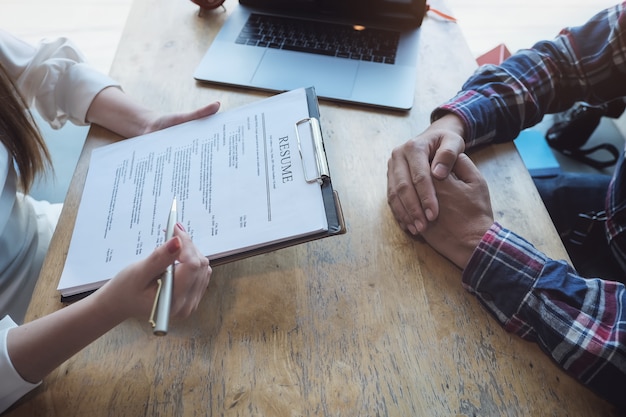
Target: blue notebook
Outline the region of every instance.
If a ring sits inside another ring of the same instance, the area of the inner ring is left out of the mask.
[[[514,142],[522,159],[530,173],[534,177],[548,177],[556,175],[561,171],[560,165],[548,144],[542,132],[534,129],[526,129],[521,132]]]

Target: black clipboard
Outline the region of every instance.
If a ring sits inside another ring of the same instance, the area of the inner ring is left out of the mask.
[[[212,266],[216,266],[300,244],[336,235],[343,234],[347,232],[338,193],[333,189],[320,122],[319,102],[313,86],[305,89],[309,113],[309,117],[296,122],[294,126],[298,140],[300,156],[303,162],[304,175],[306,182],[316,182],[320,183],[328,224],[328,230],[321,233],[309,235],[264,246],[217,258],[209,258]],[[308,129],[315,158],[315,167],[306,167],[302,153],[301,141],[308,140],[300,134],[301,129]]]
[[[208,256],[212,266],[216,266],[262,254],[271,252],[288,247],[332,236],[343,234],[347,232],[338,193],[333,189],[320,122],[320,114],[317,96],[313,87],[304,89],[308,108],[308,118],[296,121],[294,124],[305,181],[310,183],[315,182],[319,183],[327,220],[328,229],[321,232],[297,237],[274,243],[269,243],[250,249],[219,257]],[[89,290],[71,295],[61,295],[61,302],[74,302],[90,294],[96,290]],[[313,158],[305,158],[314,161],[313,166],[307,166],[303,153],[303,148],[309,149],[313,154]],[[309,145],[305,147],[301,145]]]

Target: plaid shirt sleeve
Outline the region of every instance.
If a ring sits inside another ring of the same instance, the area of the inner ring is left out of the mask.
[[[462,91],[434,111],[430,117],[434,121],[447,112],[453,112],[465,121],[468,148],[482,144],[511,141],[524,129],[540,122],[545,114],[563,111],[569,108],[577,101],[584,101],[593,104],[603,103],[626,95],[626,2],[599,13],[582,26],[563,30],[554,40],[539,42],[529,49],[519,51],[499,66],[484,65],[463,85]]]
[[[564,370],[603,397],[622,408],[626,408],[626,291],[624,284],[598,279],[586,279],[581,277],[565,262],[550,259],[522,238],[495,222],[477,248],[463,274],[463,284],[467,290],[473,293],[506,330],[537,344]]]
[[[522,238],[495,223],[484,237],[463,274],[463,283],[508,331],[537,344],[563,369],[588,387],[626,410],[626,292],[623,284],[599,279],[583,279],[565,262],[550,259]],[[564,111],[578,101],[596,104],[626,96],[626,2],[599,13],[582,26],[563,30],[554,40],[539,42],[530,49],[519,51],[499,66],[489,65],[480,67],[457,95],[434,111],[430,118],[434,120],[449,112],[458,115],[465,123],[465,136],[468,148],[483,144],[511,141],[524,129],[540,122],[545,114]]]

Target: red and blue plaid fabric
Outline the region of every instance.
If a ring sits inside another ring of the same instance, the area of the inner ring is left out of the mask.
[[[495,223],[484,237],[463,274],[463,283],[507,330],[539,345],[562,368],[581,382],[615,404],[626,409],[626,291],[623,284],[600,279],[584,279],[565,262],[550,259],[521,237]],[[626,95],[626,3],[601,11],[583,26],[565,29],[553,40],[539,42],[530,49],[520,51],[499,66],[483,65],[466,83],[456,96],[433,112],[433,121],[449,111],[465,120],[468,149],[483,144],[511,141],[524,129],[540,122],[545,114],[564,111],[580,100],[597,105]],[[626,254],[626,188],[620,163],[607,200],[607,231],[614,254],[625,264]]]

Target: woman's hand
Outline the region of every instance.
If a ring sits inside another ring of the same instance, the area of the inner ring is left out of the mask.
[[[10,330],[7,336],[7,350],[13,366],[23,379],[33,383],[38,381],[70,357],[123,321],[132,316],[145,320],[146,326],[155,299],[158,279],[168,266],[178,260],[179,264],[175,267],[171,313],[172,317],[187,317],[196,309],[209,283],[211,272],[208,259],[201,254],[181,226],[176,226],[174,237],[154,251],[145,259],[128,266],[98,290],[84,299],[52,313]]]
[[[139,104],[133,100],[117,87],[107,87],[97,94],[90,106],[86,117],[88,122],[100,125],[126,138],[133,137],[156,131],[189,121],[198,119],[215,114],[220,108],[220,102],[214,102],[193,111],[162,115]]]
[[[148,118],[143,134],[160,130],[189,121],[198,119],[215,114],[220,109],[220,102],[214,102],[194,111],[170,114],[160,115],[153,113],[153,117]]]
[[[155,299],[157,287],[157,281],[168,266],[178,260],[174,273],[173,294],[171,310],[171,317],[187,317],[196,309],[208,286],[212,270],[206,257],[198,250],[180,224],[176,224],[174,237],[158,248],[145,259],[129,266],[123,270],[96,292],[90,296],[95,298],[94,302],[101,303],[113,315],[119,316],[120,322],[130,317],[135,317],[147,320],[150,314]]]

